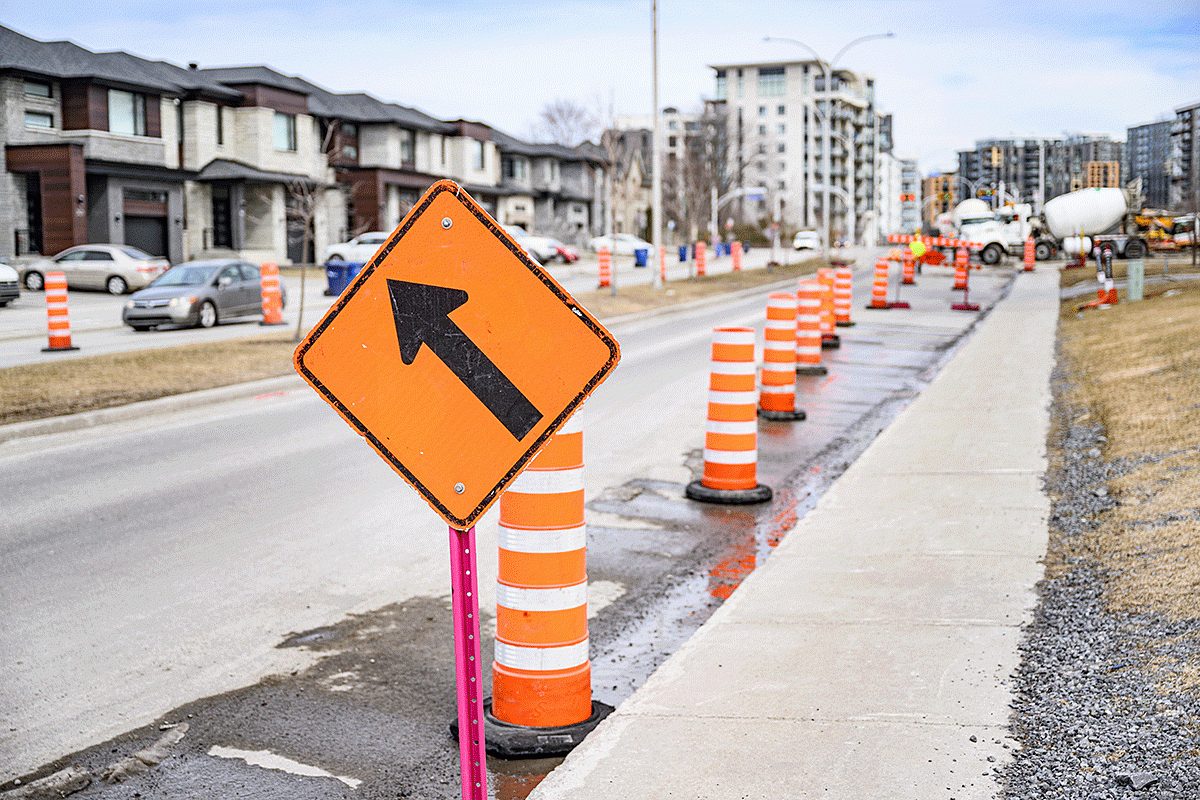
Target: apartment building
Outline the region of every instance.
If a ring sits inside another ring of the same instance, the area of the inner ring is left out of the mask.
[[[1127,128],[1124,174],[1128,182],[1140,178],[1144,205],[1151,208],[1166,209],[1170,206],[1171,120],[1167,119]]]
[[[580,150],[539,144],[529,153],[531,182],[522,196],[502,176],[503,152],[535,147],[504,136],[481,122],[437,120],[417,110],[359,93],[337,93],[265,66],[202,69],[146,60],[121,52],[95,53],[68,42],[41,42],[0,26],[0,132],[5,148],[5,169],[0,174],[0,259],[54,252],[85,242],[127,243],[176,262],[202,256],[235,254],[255,261],[311,262],[331,244],[368,229],[392,230],[425,189],[442,177],[460,182],[491,214],[517,216],[525,196],[531,225],[579,242],[600,231],[595,208],[606,160]]]
[[[935,174],[922,179],[921,187],[922,219],[924,230],[932,232],[938,229],[937,220],[943,214],[952,213],[959,200],[957,189],[959,182],[955,174]]]
[[[1124,143],[1101,135],[1072,134],[1062,138],[992,139],[976,141],[974,150],[959,151],[959,173],[963,195],[989,200],[997,205],[1007,202],[1029,202],[1038,210],[1049,198],[1087,187],[1089,181],[1107,181],[1106,185],[1123,186],[1120,163],[1124,160]]]
[[[875,108],[873,76],[838,68],[833,72],[826,92],[826,77],[818,60],[713,65],[716,101],[724,103],[729,172],[737,177],[738,187],[765,186],[769,194],[760,201],[745,204],[744,222],[780,214],[785,228],[831,228],[834,239],[855,241],[876,216],[876,163],[879,119]],[[823,207],[828,196],[830,209]]]
[[[1200,151],[1197,140],[1200,133],[1200,101],[1176,108],[1170,135],[1171,158],[1170,189],[1170,208],[1180,212],[1196,212],[1200,207]]]

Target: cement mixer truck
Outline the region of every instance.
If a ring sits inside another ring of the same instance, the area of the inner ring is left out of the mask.
[[[960,202],[955,208],[951,219],[955,237],[981,244],[980,259],[986,265],[996,264],[1005,256],[1023,257],[1026,238],[1033,237],[1035,245],[1035,259],[1046,260],[1054,256],[1058,248],[1058,242],[1043,231],[1042,221],[1033,214],[1031,204],[1010,205],[994,210],[984,201],[972,198]]]
[[[1114,256],[1126,258],[1142,258],[1148,253],[1148,243],[1141,235],[1125,231],[1136,231],[1124,191],[1118,188],[1091,188],[1064,194],[1047,201],[1043,210],[1046,227],[1053,236],[1062,241],[1064,251],[1072,255],[1089,254],[1094,246],[1106,244],[1111,246]]]

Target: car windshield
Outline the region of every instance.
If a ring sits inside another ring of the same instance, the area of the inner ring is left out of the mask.
[[[165,286],[195,286],[204,284],[210,281],[220,267],[219,265],[195,265],[191,266],[177,266],[169,270],[156,280],[153,285],[158,287]]]
[[[363,236],[358,239],[358,244],[381,244],[386,241],[386,236],[378,235],[373,235],[369,236]]]

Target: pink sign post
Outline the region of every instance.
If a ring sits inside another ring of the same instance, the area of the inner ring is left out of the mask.
[[[479,612],[475,544],[475,528],[464,531],[449,527],[451,559],[452,600],[457,688],[458,732],[463,800],[487,800],[486,752],[483,725],[484,714],[479,636]]]

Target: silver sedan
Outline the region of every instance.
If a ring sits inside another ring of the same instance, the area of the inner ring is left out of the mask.
[[[126,303],[122,313],[122,322],[139,332],[162,325],[210,327],[231,318],[262,316],[261,279],[258,266],[236,259],[188,262],[173,267],[146,288],[134,293]],[[286,292],[282,298],[286,305]]]
[[[89,244],[67,248],[51,258],[41,259],[23,268],[20,277],[26,288],[35,291],[43,289],[46,272],[60,271],[65,274],[68,288],[101,289],[117,295],[144,287],[170,267],[169,262],[164,258],[153,256],[133,246],[112,244]]]

